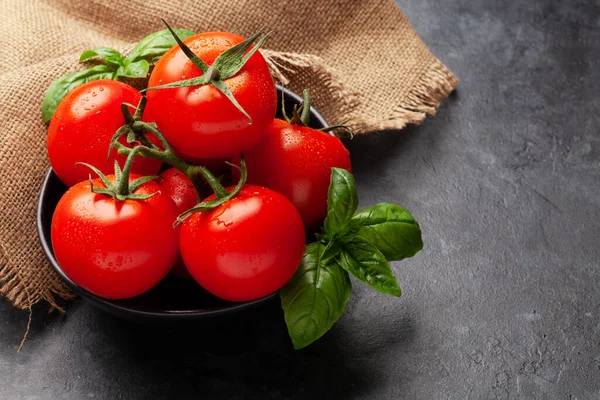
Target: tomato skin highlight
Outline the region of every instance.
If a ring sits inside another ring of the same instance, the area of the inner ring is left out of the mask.
[[[52,168],[64,184],[71,186],[88,179],[90,169],[82,165],[74,165],[78,162],[84,162],[93,165],[105,174],[114,172],[114,159],[121,165],[125,163],[126,156],[120,155],[113,149],[107,161],[108,147],[114,134],[125,122],[121,110],[121,104],[125,102],[130,104],[137,105],[141,97],[140,93],[132,87],[121,82],[110,80],[96,80],[79,86],[68,93],[58,106],[50,122],[47,138],[48,155]],[[140,157],[133,163],[132,172],[142,175],[156,175],[160,169],[161,161]],[[142,120],[149,122],[153,122],[147,111]],[[161,143],[152,135],[147,135],[155,145]],[[125,144],[125,137],[120,141]]]
[[[53,215],[51,230],[52,245],[57,262],[65,273],[73,282],[92,293],[108,299],[124,299],[134,297],[151,289],[169,272],[178,254],[178,236],[173,224],[178,214],[174,202],[169,198],[159,193],[146,200],[127,200],[119,202],[108,196],[92,193],[88,180],[72,186],[59,201]],[[159,191],[159,186],[154,182],[148,182],[137,189],[134,193],[149,194]],[[105,187],[99,178],[94,181],[94,187]],[[108,175],[109,180],[114,183],[114,175]],[[138,177],[132,174],[130,181]]]
[[[153,90],[147,92],[148,104],[159,128],[176,152],[182,157],[188,160],[227,158],[251,148],[263,137],[276,112],[277,96],[275,85],[267,64],[260,52],[256,52],[236,75],[224,81],[238,102],[252,118],[252,123],[218,90],[212,85]],[[201,76],[202,72],[188,59],[179,47],[175,46],[165,53],[157,63],[150,77],[148,86],[152,87]],[[222,32],[209,32],[195,35],[184,40],[185,44],[208,65],[212,65],[215,60],[221,53],[244,40],[243,36]]]
[[[194,186],[184,173],[175,168],[169,168],[161,173],[159,183],[161,189],[161,193],[167,196],[173,200],[176,206],[179,215],[195,206],[199,200]],[[180,254],[178,251],[178,257],[171,271],[172,275],[178,278],[187,279],[192,279],[184,264]],[[176,226],[177,236],[179,236],[180,226]]]
[[[275,119],[269,128],[269,134],[250,150],[244,153],[244,157],[248,172],[248,183],[264,186],[280,193],[287,197],[296,207],[302,217],[306,230],[321,228],[327,213],[327,199],[332,167],[342,168],[351,171],[351,165],[349,152],[338,138],[329,134],[307,127],[290,124],[283,120]],[[233,158],[234,164],[239,165],[239,156]],[[235,177],[239,176],[237,169],[233,168],[232,173]]]
[[[231,301],[248,301],[266,296],[278,290],[289,281],[299,266],[305,246],[305,234],[301,218],[294,206],[282,195],[269,189],[247,184],[236,197],[211,211],[193,214],[183,222],[180,234],[180,248],[185,265],[194,279],[209,292],[220,298]]]

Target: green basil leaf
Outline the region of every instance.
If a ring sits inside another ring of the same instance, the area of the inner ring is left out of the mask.
[[[302,348],[312,343],[326,333],[339,318],[343,312],[350,295],[351,285],[348,274],[337,264],[323,262],[322,257],[326,245],[316,242],[307,245],[301,265],[292,279],[280,292],[282,306],[289,334],[296,349]]]
[[[99,65],[86,70],[70,73],[55,80],[49,87],[46,92],[42,105],[42,115],[45,123],[49,122],[57,107],[61,100],[75,87],[94,80],[105,79],[116,79],[116,73],[105,65]]]
[[[360,280],[382,293],[400,297],[401,295],[401,290],[388,262],[383,254],[373,245],[363,238],[357,236],[351,241],[345,244],[343,250],[340,252],[338,260],[340,266]]]
[[[124,57],[121,53],[114,49],[105,47],[100,47],[93,49],[84,51],[81,55],[79,61],[83,62],[95,57],[98,57],[104,61],[111,69],[116,70],[124,63]]]
[[[342,249],[342,247],[340,241],[335,240],[331,240],[326,246],[323,252],[322,257],[323,262],[326,262],[335,257],[339,254]]]
[[[138,43],[127,58],[132,62],[143,60],[145,60],[152,65],[168,50],[172,47],[176,45],[176,41],[168,30],[166,29],[151,34],[147,36]],[[195,34],[194,32],[184,29],[173,29],[179,38],[183,40]]]
[[[363,237],[375,246],[381,251],[388,261],[399,260],[413,256],[423,248],[422,236],[420,228],[418,224],[409,212],[398,205],[386,203],[378,203],[380,204],[365,208],[356,213],[352,219],[351,224],[354,228],[359,227],[358,234]]]
[[[342,231],[347,224],[351,219],[358,206],[358,199],[356,191],[354,176],[349,172],[343,169],[337,168],[332,168],[330,184],[328,194],[328,210],[324,225],[325,232],[331,237]]]
[[[117,71],[117,75],[121,77],[136,78],[146,78],[149,70],[149,63],[144,59],[137,61],[128,63],[120,67]]]

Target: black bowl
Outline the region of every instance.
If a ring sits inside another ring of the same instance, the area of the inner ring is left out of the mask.
[[[174,320],[206,318],[228,314],[250,308],[275,299],[279,293],[274,293],[263,298],[247,302],[229,302],[218,298],[207,292],[194,282],[179,279],[168,276],[149,292],[131,299],[121,300],[110,300],[99,297],[82,288],[72,281],[63,271],[54,256],[51,241],[51,221],[55,207],[67,188],[50,168],[43,182],[40,194],[37,212],[37,228],[42,247],[53,268],[68,286],[79,295],[101,309],[123,318],[134,320]],[[278,86],[277,90],[279,99],[277,115],[281,119],[281,96],[283,91],[285,98],[285,105],[289,115],[294,104],[301,103],[301,98],[297,95]],[[320,128],[326,126],[325,119],[311,106],[311,127]]]

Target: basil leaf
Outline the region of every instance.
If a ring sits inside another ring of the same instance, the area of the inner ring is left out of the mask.
[[[111,70],[107,65],[99,65],[86,70],[70,73],[55,80],[49,87],[46,92],[42,105],[42,115],[45,123],[49,122],[57,107],[61,100],[75,87],[94,80],[105,79],[116,79],[116,73]]]
[[[325,262],[335,257],[339,254],[342,249],[342,247],[340,241],[335,240],[331,240],[327,245],[324,250],[321,259]]]
[[[152,65],[168,50],[172,47],[176,45],[176,41],[168,30],[166,29],[154,33],[147,36],[138,43],[127,58],[132,62],[143,60],[145,60]],[[173,29],[179,38],[183,40],[195,34],[194,32],[184,29]]]
[[[386,203],[378,203],[380,204],[365,208],[356,213],[352,219],[351,224],[354,228],[359,227],[358,234],[363,237],[375,246],[381,251],[388,261],[399,260],[413,256],[423,248],[421,232],[419,225],[408,211],[397,205]]]
[[[326,246],[318,242],[307,245],[302,262],[293,278],[280,292],[282,306],[289,334],[296,349],[302,348],[312,343],[326,333],[339,318],[343,312],[350,295],[351,285],[348,273],[335,263],[323,263],[322,256]]]
[[[79,60],[81,63],[95,57],[98,57],[104,61],[111,69],[116,70],[124,63],[124,57],[121,53],[114,49],[105,47],[101,47],[90,50],[87,50],[82,53]]]
[[[149,64],[146,60],[142,60],[137,61],[128,63],[118,68],[117,73],[118,77],[139,78],[144,78],[147,76],[149,69]]]
[[[400,297],[401,295],[401,290],[388,262],[383,254],[373,245],[359,236],[344,245],[344,249],[340,252],[338,260],[340,266],[352,274],[358,279],[382,293]]]
[[[331,237],[337,233],[341,232],[352,217],[358,206],[358,199],[356,191],[355,182],[354,178],[351,173],[343,169],[337,168],[332,168],[330,184],[328,194],[328,210],[324,225],[325,232]]]

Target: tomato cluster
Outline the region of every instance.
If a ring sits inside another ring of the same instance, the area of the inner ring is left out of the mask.
[[[52,222],[52,244],[57,261],[66,274],[77,284],[96,295],[111,299],[131,298],[148,291],[170,272],[183,279],[193,279],[212,294],[229,301],[246,301],[263,297],[278,290],[291,279],[301,262],[306,240],[305,230],[314,230],[322,225],[327,213],[327,195],[332,167],[350,170],[349,154],[338,138],[306,126],[308,101],[294,111],[293,118],[276,119],[277,92],[266,61],[257,50],[258,45],[232,33],[210,32],[191,36],[171,48],[159,59],[151,73],[144,93],[120,81],[103,79],[87,82],[73,89],[59,104],[50,122],[47,140],[48,156],[55,173],[69,188],[57,205]],[[225,166],[231,160],[231,169],[218,178],[211,166]],[[220,181],[233,180],[237,185],[224,188]],[[89,179],[90,168],[97,172],[99,179]]]

